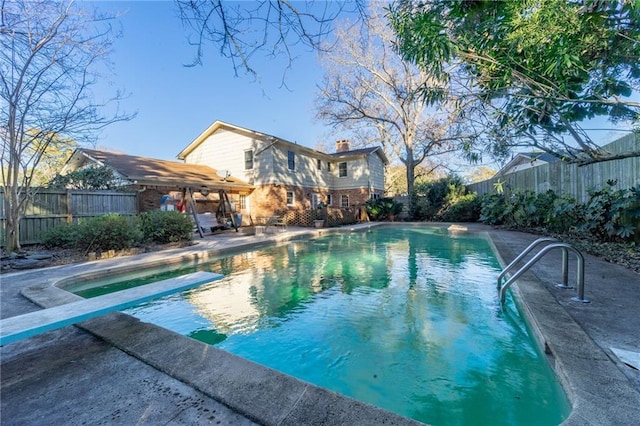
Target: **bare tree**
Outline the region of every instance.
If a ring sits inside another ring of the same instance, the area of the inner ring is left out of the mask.
[[[91,140],[99,129],[113,122],[132,118],[117,111],[108,117],[102,114],[101,109],[118,101],[121,95],[99,102],[92,97],[91,89],[109,68],[108,56],[115,34],[110,24],[114,16],[103,16],[83,5],[78,5],[73,1],[33,0],[2,0],[0,14],[0,96],[2,100],[0,111],[0,137],[2,141],[2,155],[0,160],[5,213],[5,247],[8,252],[20,250],[19,235],[20,218],[33,192],[32,180],[49,147],[55,145],[58,150],[64,141],[86,142]]]
[[[429,157],[454,150],[456,137],[449,134],[456,116],[443,108],[428,107],[423,98],[426,85],[434,92],[443,92],[440,83],[418,68],[401,58],[393,48],[394,34],[384,16],[372,8],[367,26],[362,33],[351,31],[349,25],[338,28],[336,35],[337,41],[334,49],[327,54],[323,64],[326,70],[324,81],[317,95],[317,117],[334,126],[351,132],[359,138],[361,144],[381,143],[385,152],[390,159],[398,159],[405,165],[407,188],[410,195],[413,191],[416,167],[421,164]]]
[[[312,50],[324,50],[323,43],[334,29],[334,23],[337,18],[343,16],[354,16],[358,20],[366,18],[366,0],[342,1],[337,2],[315,1],[265,0],[246,2],[230,2],[222,0],[177,0],[182,21],[197,34],[191,41],[197,48],[197,54],[193,64],[201,64],[204,54],[204,49],[209,42],[217,47],[221,56],[231,59],[236,73],[240,70],[256,75],[256,71],[251,64],[252,56],[259,52],[265,53],[274,57],[284,56],[288,62],[287,70],[297,55],[293,51],[294,46],[302,46]]]

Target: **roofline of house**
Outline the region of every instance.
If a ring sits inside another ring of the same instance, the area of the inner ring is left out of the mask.
[[[282,139],[277,137],[238,126],[218,120],[217,120],[205,130],[193,141],[179,153],[176,158],[182,160],[207,138],[221,128],[225,128],[261,138],[267,141],[280,141],[295,145],[291,142]]]
[[[102,163],[95,159],[89,157],[83,152],[82,148],[76,148],[72,154],[66,161],[62,168],[61,169],[60,174],[64,174],[64,173],[67,169],[70,163],[78,156],[83,157],[87,157],[99,164],[103,164]]]
[[[522,158],[530,158],[521,153],[516,153],[516,155],[506,164],[496,173],[496,177],[500,175],[505,171],[512,167]]]
[[[520,159],[526,159],[530,161],[539,161],[543,164],[547,164],[548,162],[544,160],[537,158],[532,158],[531,153],[516,153],[514,157],[493,176],[495,177],[500,176],[504,174],[504,172],[508,170],[512,167],[517,164]]]
[[[351,151],[332,153],[334,154],[328,154],[328,156],[334,159],[343,159],[354,158],[369,155],[375,153],[381,158],[385,165],[390,163],[384,152],[380,146],[375,147],[371,147],[371,150],[367,152],[352,153]]]
[[[69,165],[74,159],[79,157],[87,159],[93,162],[102,167],[104,167],[105,163],[99,159],[95,158],[86,152],[86,148],[76,148],[72,154],[69,158],[65,163],[60,172],[61,175],[64,175]],[[129,177],[114,168],[111,169],[116,173],[117,177],[122,179],[129,180]]]
[[[335,154],[328,154],[287,140],[274,136],[238,126],[232,124],[217,120],[203,132],[177,155],[178,159],[182,160],[207,138],[221,128],[225,128],[243,133],[260,138],[267,142],[271,142],[295,148],[325,159],[326,161],[335,160],[336,158]],[[390,162],[380,147],[374,147],[376,149],[372,153],[376,151],[386,165]],[[349,152],[345,152],[344,158],[355,158],[367,155],[371,153],[363,153],[354,154],[350,156]]]
[[[144,186],[161,186],[182,188],[189,187],[205,187],[223,189],[251,190],[256,187],[248,183],[222,179],[218,180],[206,179],[192,179],[186,180],[179,178],[150,179],[145,176],[127,175],[118,170],[114,167],[110,166],[120,179],[125,180],[133,184]],[[104,162],[92,156],[86,152],[87,148],[77,148],[65,164],[62,170],[63,172],[74,157],[78,158],[83,158],[102,166],[106,166]],[[147,157],[132,156],[127,154],[116,154],[131,157],[135,157],[168,163],[177,163],[172,161],[155,159]]]

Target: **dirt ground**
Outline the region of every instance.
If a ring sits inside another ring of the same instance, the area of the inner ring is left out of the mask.
[[[164,244],[149,244],[139,247],[117,251],[93,252],[89,253],[83,250],[54,248],[48,248],[38,245],[24,247],[21,252],[7,255],[2,251],[1,264],[1,272],[6,273],[20,270],[33,269],[77,263],[100,259],[128,256],[136,254],[166,250],[193,245],[192,241]]]

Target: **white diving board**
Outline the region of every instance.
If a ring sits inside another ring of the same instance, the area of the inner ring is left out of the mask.
[[[22,339],[77,323],[115,311],[124,309],[161,297],[196,287],[220,279],[224,275],[208,272],[195,272],[178,277],[91,298],[4,319],[0,321],[0,346],[8,344]]]

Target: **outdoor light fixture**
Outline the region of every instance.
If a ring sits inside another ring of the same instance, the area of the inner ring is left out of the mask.
[[[210,192],[208,188],[207,187],[203,187],[200,189],[200,193],[204,196],[207,196]]]

